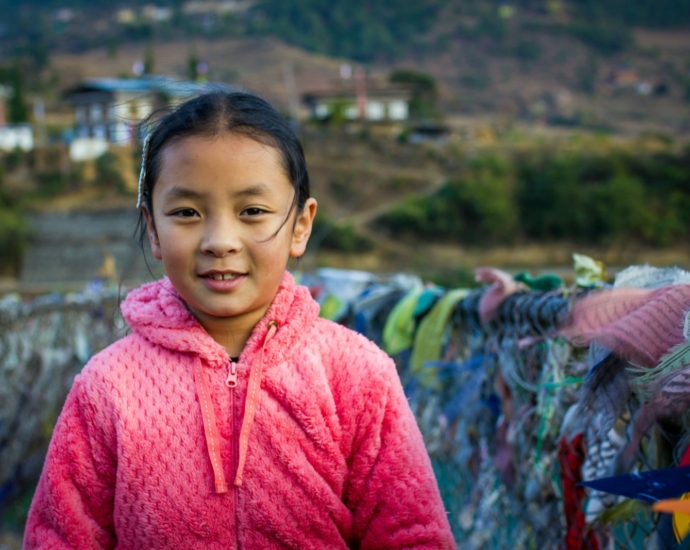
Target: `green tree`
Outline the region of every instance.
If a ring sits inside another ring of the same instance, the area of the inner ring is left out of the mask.
[[[199,59],[196,53],[195,47],[190,50],[187,62],[187,75],[190,80],[196,81],[199,76],[198,69],[199,63]]]
[[[409,69],[400,69],[391,73],[388,80],[392,83],[403,84],[412,87],[413,93],[409,106],[411,116],[419,118],[438,118],[437,101],[437,86],[435,78],[429,74]]]
[[[155,66],[155,55],[154,48],[153,44],[149,43],[146,48],[144,56],[144,74],[153,74]]]
[[[326,2],[319,0],[295,0],[288,2],[281,0],[263,0],[256,7],[251,25],[255,32],[274,32],[284,39],[308,49],[331,55],[351,58],[365,63],[381,57],[389,59],[415,49],[415,39],[432,28],[439,10],[443,5],[443,0],[378,0],[374,2],[367,0],[357,0]]]
[[[395,234],[405,234],[419,238],[461,242],[470,244],[508,242],[513,241],[518,229],[518,212],[515,199],[515,180],[509,161],[495,156],[485,156],[475,160],[459,175],[447,183],[433,196],[427,198],[407,197],[389,213],[381,217],[378,224]]]
[[[478,29],[478,34],[490,37],[494,42],[501,43],[505,40],[507,32],[506,24],[503,18],[500,17],[496,9],[492,7],[490,10],[482,11],[479,18]]]
[[[118,55],[118,51],[119,47],[118,41],[114,38],[110,38],[108,41],[108,57],[112,59],[116,59]]]
[[[687,27],[690,23],[690,3],[685,1],[669,0],[570,0],[576,14],[586,20],[593,20],[606,18],[619,21],[627,25],[634,26],[673,28]]]
[[[26,51],[34,65],[35,69],[39,70],[39,71],[45,68],[49,65],[49,47],[45,35],[42,33],[32,33],[32,36],[30,36],[26,47]]]
[[[634,238],[647,241],[656,241],[655,227],[656,217],[654,212],[649,209],[648,193],[643,182],[639,179],[627,173],[623,170],[619,170],[599,190],[594,199],[592,206],[593,214],[599,219],[603,229],[602,233],[616,239],[627,238]]]
[[[10,67],[0,67],[0,82],[7,87],[9,93],[5,100],[7,121],[11,123],[20,123],[29,121],[29,107],[25,95],[24,75],[20,69],[19,62]]]
[[[0,273],[7,275],[18,275],[23,254],[25,249],[28,235],[28,226],[24,212],[18,203],[5,190],[0,187]]]
[[[570,25],[570,31],[574,36],[603,54],[607,55],[611,55],[623,50],[631,45],[633,40],[631,31],[629,27],[619,21],[613,20],[609,20],[603,21],[595,20],[593,21],[578,21]]]
[[[450,182],[439,191],[435,201],[439,210],[448,208],[447,215],[458,219],[459,240],[470,243],[477,242],[505,243],[513,240],[518,230],[518,212],[515,202],[515,180],[509,162],[504,158],[487,156],[473,161],[468,171],[460,178]]]
[[[127,193],[126,183],[120,171],[117,157],[111,151],[107,151],[95,160],[96,180],[100,186],[108,189],[115,190],[121,193]]]

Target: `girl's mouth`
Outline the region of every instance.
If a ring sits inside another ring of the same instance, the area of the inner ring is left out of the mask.
[[[208,273],[202,273],[200,276],[207,288],[215,292],[227,292],[232,291],[239,287],[246,278],[248,274],[244,273],[233,273],[212,272]]]
[[[210,274],[202,275],[202,277],[208,278],[220,281],[222,280],[227,281],[233,280],[237,278],[242,276],[241,274],[233,273],[212,273]]]

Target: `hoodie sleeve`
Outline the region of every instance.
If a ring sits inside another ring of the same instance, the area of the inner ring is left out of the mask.
[[[354,534],[362,550],[414,549],[453,549],[455,544],[430,461],[420,432],[405,396],[393,361],[377,349],[377,353],[364,353],[363,357],[368,357],[363,366],[367,374],[352,397],[353,409],[357,410],[353,423],[355,431],[350,460],[350,475],[345,503],[354,513]]]
[[[104,430],[104,411],[95,405],[99,400],[90,399],[81,374],[75,380],[56,425],[43,469],[29,513],[24,540],[24,550],[37,549],[59,550],[64,549],[84,550],[114,548],[116,544],[113,523],[113,504],[115,488],[116,461],[111,451],[114,447],[113,427]]]

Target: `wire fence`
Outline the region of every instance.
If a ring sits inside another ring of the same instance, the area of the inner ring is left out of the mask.
[[[578,485],[581,481],[605,477],[630,438],[635,417],[644,401],[635,391],[624,392],[623,405],[608,412],[606,407],[588,408],[582,387],[599,361],[597,346],[574,347],[561,334],[574,304],[591,291],[576,287],[544,291],[521,290],[504,298],[490,321],[481,320],[481,301],[491,287],[462,292],[445,305],[447,312],[444,322],[429,328],[433,313],[454,291],[435,287],[425,308],[417,307],[408,320],[408,345],[392,353],[427,446],[459,548],[678,548],[671,517],[652,513],[649,507],[636,501],[588,490]],[[128,330],[118,311],[118,291],[106,289],[88,294],[50,295],[27,303],[7,298],[0,302],[0,507],[32,487],[39,475],[52,428],[74,377],[91,355],[123,335]],[[410,294],[409,282],[371,280],[332,316],[356,329],[385,347],[386,325],[394,308]],[[646,430],[635,453],[632,472],[676,465],[688,442],[686,413]],[[388,297],[372,309],[361,307],[365,297],[371,299],[377,289]],[[598,396],[599,401],[616,401],[616,395]],[[322,295],[322,312],[329,307]],[[631,365],[622,361],[625,373]]]
[[[91,356],[124,334],[127,327],[119,314],[117,290],[106,290],[86,294],[53,294],[40,297],[27,303],[9,295],[0,301],[0,509],[24,492],[33,488],[40,473],[53,427],[74,378]]]

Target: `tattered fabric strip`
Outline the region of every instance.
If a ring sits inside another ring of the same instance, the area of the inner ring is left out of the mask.
[[[569,325],[561,331],[574,345],[583,346],[596,342],[608,348],[619,356],[639,366],[649,368],[655,366],[668,350],[683,341],[683,329],[685,316],[690,309],[690,284],[679,284],[660,288],[652,291],[630,288],[611,289],[587,296],[575,304]]]

